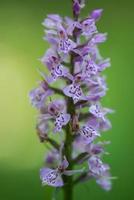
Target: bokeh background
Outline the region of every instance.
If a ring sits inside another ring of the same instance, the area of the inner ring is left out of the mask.
[[[58,13],[62,15],[71,15],[71,0],[0,0],[0,200],[30,200],[44,200],[42,199],[50,200],[52,195],[53,189],[46,187],[42,187],[39,178],[39,170],[43,163],[44,151],[44,146],[39,143],[35,131],[35,127],[36,113],[29,103],[28,97],[28,93],[30,89],[36,86],[36,82],[40,79],[36,69],[40,66],[38,59],[43,55],[48,45],[42,39],[44,33],[41,24],[45,16],[49,13]],[[134,42],[134,0],[109,0],[87,0],[87,6],[83,13],[85,15],[94,8],[104,8],[103,16],[99,24],[99,30],[103,32],[108,32],[109,36],[108,42],[100,46],[103,56],[111,57],[112,63],[112,68],[110,68],[104,73],[108,76],[107,81],[110,88],[107,95],[103,101],[105,105],[113,108],[117,111],[111,118],[113,126],[112,130],[105,134],[104,138],[112,141],[108,149],[111,155],[104,158],[109,162],[112,168],[112,174],[119,177],[114,181],[112,191],[107,193],[99,188],[94,181],[76,187],[75,194],[75,199],[111,200],[126,199],[130,200],[134,199],[134,120]],[[59,194],[58,199],[61,199],[61,194]]]

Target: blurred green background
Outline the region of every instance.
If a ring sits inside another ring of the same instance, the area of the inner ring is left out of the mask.
[[[36,86],[36,82],[40,79],[36,69],[40,64],[38,60],[44,53],[48,45],[42,39],[44,33],[41,24],[47,13],[58,13],[64,15],[71,15],[71,0],[0,0],[0,200],[14,200],[18,199],[33,200],[51,200],[52,189],[47,187],[42,187],[39,178],[39,170],[43,163],[44,151],[44,146],[40,144],[34,130],[36,117],[36,113],[29,103],[28,96],[29,90]],[[87,15],[93,8],[104,8],[103,16],[99,24],[99,30],[103,32],[108,32],[109,36],[108,42],[101,46],[102,55],[111,57],[112,63],[112,68],[109,68],[105,73],[108,77],[107,79],[109,87],[108,95],[104,99],[104,105],[114,108],[116,112],[111,118],[113,126],[112,130],[105,134],[104,138],[112,141],[112,143],[108,148],[111,154],[104,159],[109,162],[112,168],[112,174],[119,177],[114,182],[112,191],[108,193],[103,191],[96,185],[94,181],[76,187],[75,194],[75,199],[109,200],[126,199],[130,200],[134,199],[134,125],[133,118],[134,108],[133,104],[134,100],[134,46],[134,0],[109,0],[89,0],[83,15]]]

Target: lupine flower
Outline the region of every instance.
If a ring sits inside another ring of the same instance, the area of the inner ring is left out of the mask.
[[[71,199],[72,192],[68,192],[67,186],[72,190],[74,185],[83,181],[87,181],[93,178],[95,179],[97,184],[107,191],[111,189],[111,181],[110,166],[103,162],[102,156],[108,154],[105,150],[104,146],[110,142],[103,142],[97,141],[102,138],[103,132],[111,129],[111,123],[107,117],[107,114],[114,112],[111,109],[103,107],[101,103],[100,104],[102,97],[106,95],[108,88],[106,83],[106,79],[102,72],[110,66],[110,59],[102,57],[99,50],[99,45],[107,40],[107,33],[101,33],[98,31],[96,23],[100,18],[102,14],[102,9],[98,9],[94,10],[86,16],[86,18],[80,18],[80,14],[85,5],[85,0],[72,0],[73,19],[69,17],[64,17],[64,18],[57,14],[49,14],[43,22],[43,26],[45,27],[45,36],[42,38],[50,44],[50,46],[40,60],[45,68],[47,68],[48,73],[40,71],[43,80],[39,84],[39,85],[29,93],[31,104],[39,111],[36,128],[40,142],[47,144],[48,149],[47,154],[45,157],[45,165],[40,171],[40,177],[43,185],[48,185],[54,187],[63,187],[65,193],[66,199]],[[87,170],[82,169],[74,170],[74,166],[80,165],[86,162],[88,166]],[[70,178],[67,176],[73,176],[78,173],[80,173],[80,175],[74,178]]]

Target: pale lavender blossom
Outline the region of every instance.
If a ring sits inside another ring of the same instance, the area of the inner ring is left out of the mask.
[[[82,126],[82,127],[79,131],[78,133],[82,136],[86,144],[87,143],[88,144],[92,142],[99,136],[100,136],[100,133],[96,130],[95,129],[93,126],[89,125],[86,125]]]
[[[82,26],[82,35],[88,37],[94,36],[92,35],[98,32],[95,24],[95,20],[90,18],[88,18],[84,20],[84,22],[83,20],[81,24]]]
[[[99,157],[95,156],[91,156],[88,161],[89,167],[89,169],[93,175],[95,175],[102,176],[104,172],[108,171],[109,170],[109,166],[107,164],[103,164],[103,163]]]
[[[55,187],[61,187],[65,184],[64,183],[62,179],[62,175],[71,176],[74,174],[78,173],[82,173],[83,171],[83,169],[79,170],[67,170],[67,169],[69,165],[69,164],[65,157],[64,159],[56,169],[44,168],[43,167],[40,171],[40,174],[43,185],[49,185]]]
[[[44,107],[46,99],[47,99],[47,97],[51,96],[53,92],[51,91],[53,90],[49,89],[49,87],[47,83],[45,82],[47,81],[44,81],[40,83],[39,87],[36,88],[31,91],[29,95],[30,97],[31,104],[35,107],[39,109],[42,109],[40,108]]]
[[[86,98],[80,86],[80,84],[79,84],[74,81],[71,85],[66,86],[63,91],[65,94],[66,95],[72,98],[74,102],[75,103],[76,103],[81,100],[86,100]]]
[[[61,64],[61,60],[57,53],[52,49],[50,49],[46,52],[45,56],[41,59],[42,63],[46,65],[47,66],[49,70],[51,75],[47,77],[48,82],[51,83],[55,81],[59,78],[63,77],[67,77],[68,79],[69,75],[69,70],[65,66]]]
[[[103,175],[97,178],[96,183],[102,187],[100,188],[102,188],[107,191],[111,190],[112,186],[112,182],[110,181],[114,178],[113,177],[112,178],[110,174],[107,170],[104,174],[103,172]]]
[[[54,132],[60,132],[62,131],[62,127],[66,125],[69,122],[70,118],[70,114],[66,113],[65,104],[64,106],[64,101],[60,101],[56,100],[52,102],[48,105],[47,110],[45,110],[45,113],[41,114],[40,117],[40,121],[44,122],[48,120],[54,120]]]

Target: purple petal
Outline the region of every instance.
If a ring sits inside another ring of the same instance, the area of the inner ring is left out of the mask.
[[[59,64],[60,65],[54,66],[52,67],[51,72],[51,76],[54,82],[58,77],[68,77],[69,71],[67,68]]]
[[[46,156],[45,161],[45,162],[47,166],[52,167],[56,167],[58,164],[59,158],[60,160],[60,156],[58,152],[59,151],[53,150],[51,152],[50,150]]]
[[[101,120],[99,123],[99,127],[101,131],[107,131],[112,128],[111,122],[106,118],[104,119],[106,120]]]
[[[104,190],[108,191],[111,190],[112,186],[112,184],[111,179],[110,179],[106,177],[102,177],[98,179],[97,178],[97,182],[96,180],[97,184],[99,184]]]
[[[61,163],[61,167],[65,170],[67,167],[68,169],[69,163],[66,158],[65,156],[63,160]]]
[[[91,105],[89,109],[90,113],[94,115],[95,117],[104,119],[104,113],[103,113],[99,104],[94,104],[96,105]]]
[[[86,99],[79,85],[75,84],[72,84],[68,86],[63,89],[64,94],[68,96],[73,98],[74,102],[75,103],[76,103],[80,100],[85,100]]]
[[[55,127],[54,131],[56,132],[60,132],[63,126],[64,126],[69,122],[70,118],[70,114],[66,114],[60,113],[60,115],[56,117],[55,123]]]
[[[96,155],[104,153],[104,149],[103,145],[99,144],[100,143],[96,144],[90,143],[92,144],[87,145],[86,147],[86,151],[91,155]]]
[[[64,38],[66,39],[61,39],[59,42],[58,48],[58,52],[61,53],[67,54],[73,49],[76,47],[76,43],[71,40],[72,39]]]
[[[97,10],[93,10],[90,16],[92,17],[90,18],[92,18],[96,21],[98,21],[100,18],[102,14],[103,10],[104,9],[95,9]]]
[[[103,164],[103,163],[100,159],[100,158],[96,156],[93,156],[89,158],[88,162],[90,171],[95,175],[101,176],[102,174],[108,170],[109,170],[109,166],[105,164]]]
[[[93,75],[96,75],[98,70],[98,66],[97,65],[94,61],[89,58],[89,56],[85,56],[81,65],[82,70],[82,74],[85,78],[86,77],[90,78],[92,74]]]
[[[96,137],[100,136],[100,135],[93,127],[89,126],[83,126],[78,133],[84,138],[86,143],[88,144],[92,142],[96,139]]]
[[[107,34],[106,33],[102,34],[104,33],[99,33],[97,34],[91,39],[90,43],[94,45],[95,44],[97,44],[105,42],[107,38]]]
[[[88,18],[82,22],[82,35],[90,37],[94,34],[97,33],[97,28],[96,28],[94,19]]]
[[[51,95],[52,95],[52,91],[46,87],[45,82],[43,83],[41,83],[40,87],[33,89],[29,94],[30,100],[33,106],[39,109],[43,107],[44,107],[46,98]]]
[[[74,29],[76,28],[81,29],[81,24],[79,22],[75,21],[68,17],[65,17],[65,19],[67,26],[67,34],[72,36],[73,34]]]
[[[79,15],[81,10],[85,5],[85,1],[83,0],[73,0],[74,4],[73,2],[73,11],[76,16],[78,16]]]
[[[62,21],[62,19],[60,15],[56,14],[51,14],[47,15],[47,17],[54,21],[58,23],[61,23]]]
[[[57,170],[53,170],[48,168],[44,168],[40,170],[40,175],[42,182],[43,185],[47,185],[55,187],[62,187],[63,185],[63,181],[61,177],[61,176]]]
[[[102,71],[111,66],[110,59],[107,59],[100,61],[98,65],[99,65],[99,71]]]
[[[50,28],[54,28],[55,29],[56,28],[58,23],[62,23],[62,19],[59,15],[55,14],[50,14],[48,15],[47,16],[47,17],[42,24],[46,27],[50,29]]]

